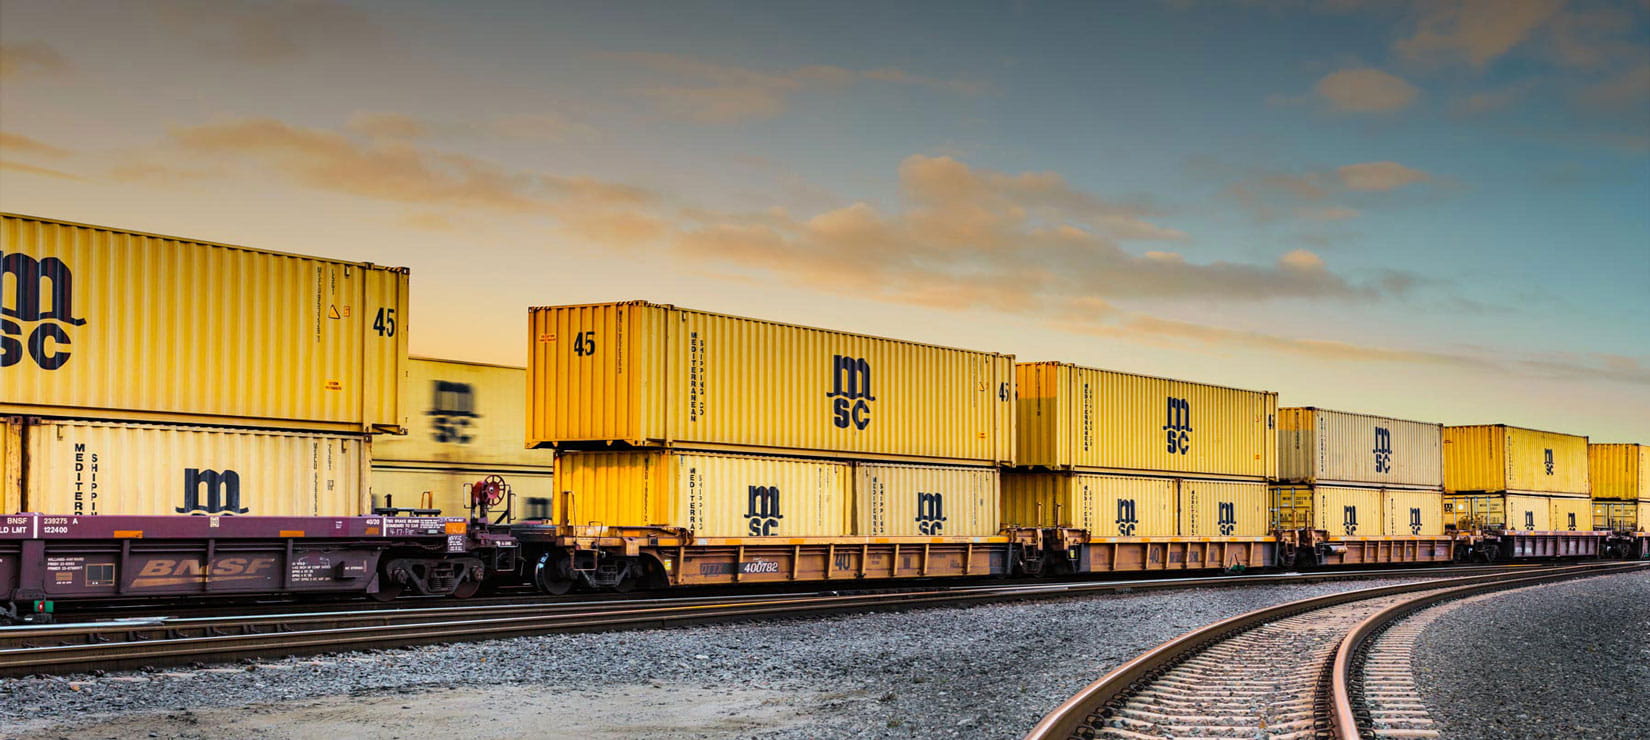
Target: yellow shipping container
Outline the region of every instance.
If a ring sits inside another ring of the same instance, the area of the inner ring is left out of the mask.
[[[530,313],[528,444],[573,449],[621,445],[735,452],[805,451],[826,456],[992,464],[1012,462],[1014,433],[1012,357],[722,315],[641,302],[534,308]]]
[[[1587,437],[1498,425],[1454,426],[1444,428],[1445,489],[1449,492],[1503,492],[1553,494],[1590,495],[1588,468],[1588,444]]]
[[[563,495],[557,503],[556,520],[566,524],[682,526],[700,537],[826,537],[854,535],[852,494],[853,476],[848,463],[791,458],[744,456],[654,450],[614,452],[568,452],[557,454],[556,487]]]
[[[1493,529],[1528,531],[1552,531],[1552,507],[1547,496],[1535,495],[1499,494],[1446,495],[1444,501],[1444,516],[1446,524],[1454,525],[1458,530]]]
[[[21,493],[20,419],[5,417],[0,417],[0,513],[14,513],[20,511],[22,502]]]
[[[1263,536],[1271,533],[1269,512],[1270,492],[1265,482],[1211,481],[1181,480],[1179,484],[1179,533],[1184,536],[1216,537],[1225,536]]]
[[[1441,491],[1300,485],[1272,486],[1273,521],[1278,529],[1309,528],[1327,531],[1330,535],[1342,537],[1397,536],[1435,536],[1443,533]]]
[[[71,420],[46,420],[21,427],[24,478],[18,511],[68,515],[170,515],[353,516],[368,513],[368,439],[364,436]]]
[[[407,436],[377,438],[373,450],[375,463],[438,463],[444,467],[483,467],[490,470],[509,468],[526,472],[547,471],[553,466],[553,453],[525,448],[526,368],[416,357],[410,359],[408,384],[409,416]]]
[[[1650,446],[1639,444],[1588,444],[1589,472],[1592,498],[1622,500],[1650,499]]]
[[[1442,486],[1442,425],[1306,407],[1280,408],[1278,415],[1279,458],[1279,479],[1288,482],[1360,484],[1436,489]]]
[[[1266,480],[1276,476],[1277,442],[1276,428],[1277,394],[1243,390],[1052,363],[1022,363],[1017,367],[1019,431],[1018,465],[1063,470],[1174,473]]]
[[[1008,471],[1002,475],[1003,523],[1017,526],[1072,527],[1086,530],[1094,537],[1173,536],[1179,533],[1176,480],[1081,473]]]
[[[469,486],[491,475],[499,475],[505,480],[514,496],[512,516],[504,521],[519,521],[552,518],[555,490],[551,472],[523,472],[518,470],[390,467],[375,465],[372,470],[372,503],[375,508],[392,505],[402,508],[437,508],[446,516],[469,516]],[[503,512],[500,506],[488,518],[496,521]],[[425,493],[429,494],[429,504],[425,503]]]
[[[334,431],[399,431],[405,422],[400,405],[405,372],[408,270],[294,255],[0,213],[4,319],[0,319],[0,413]]]
[[[1443,504],[1444,498],[1441,490],[1422,491],[1389,489],[1383,492],[1384,516],[1382,523],[1382,535],[1437,536],[1444,534]]]
[[[856,534],[867,536],[990,536],[999,533],[999,471],[995,468],[902,465],[879,463],[855,463],[854,494],[857,517]]]
[[[1590,498],[1562,496],[1549,497],[1551,527],[1557,531],[1590,531],[1592,518],[1592,502]]]

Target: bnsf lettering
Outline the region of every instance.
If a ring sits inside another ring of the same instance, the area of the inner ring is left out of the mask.
[[[137,574],[139,578],[206,576],[250,576],[273,569],[277,559],[268,557],[256,558],[231,557],[215,560],[208,569],[199,559],[174,559],[156,558],[148,560]]]
[[[21,253],[0,254],[0,284],[10,284],[14,288],[0,297],[0,367],[16,366],[26,357],[45,370],[57,370],[69,360],[71,353],[61,348],[72,345],[70,336],[60,324],[79,327],[86,324],[86,319],[74,317],[72,271],[58,258],[37,259]],[[49,298],[49,307],[43,305],[43,298]]]
[[[1391,459],[1392,453],[1390,429],[1380,427],[1375,427],[1375,445],[1373,450],[1376,473],[1389,473],[1391,469]]]
[[[175,509],[176,513],[193,514],[246,514],[250,509],[241,506],[240,478],[237,472],[232,470],[218,471],[189,468],[184,471],[184,486],[183,505]],[[200,493],[203,487],[206,491],[203,505]]]
[[[749,534],[753,536],[767,536],[775,534],[782,516],[780,512],[780,490],[775,486],[748,486],[748,511],[746,515]]]
[[[834,354],[832,362],[833,388],[826,397],[833,399],[833,422],[838,428],[864,430],[871,422],[871,410],[869,403],[877,400],[873,393],[871,369],[866,359]]]
[[[946,518],[943,512],[943,495],[939,493],[928,493],[918,492],[917,509],[915,520],[920,534],[930,536],[937,536],[942,534]]]
[[[1166,405],[1166,422],[1162,429],[1166,432],[1167,450],[1169,454],[1187,454],[1189,450],[1189,436],[1193,429],[1190,423],[1190,405],[1187,399],[1168,397]]]

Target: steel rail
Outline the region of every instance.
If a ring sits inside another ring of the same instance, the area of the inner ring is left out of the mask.
[[[1091,583],[1025,584],[868,594],[704,599],[689,603],[668,599],[649,604],[606,602],[602,605],[576,604],[554,609],[447,607],[389,612],[374,610],[353,614],[319,613],[287,621],[256,616],[237,634],[227,633],[237,625],[234,619],[212,620],[215,629],[184,635],[166,624],[92,624],[73,627],[107,639],[79,643],[0,648],[0,676],[69,672],[91,668],[148,667],[201,661],[304,654],[559,632],[617,630],[754,619],[811,616],[855,611],[894,610],[1000,601],[1058,598],[1120,592],[1242,584],[1261,585],[1299,581],[1302,577],[1245,577]],[[39,637],[52,632],[43,628],[0,628],[0,637],[13,629]]]
[[[1569,565],[1532,571],[1493,574],[1434,580],[1362,589],[1308,598],[1260,609],[1219,621],[1188,632],[1165,642],[1117,667],[1069,698],[1047,714],[1025,735],[1026,740],[1043,740],[1089,737],[1082,729],[1105,716],[1112,704],[1149,682],[1157,674],[1211,645],[1264,624],[1301,614],[1351,603],[1421,591],[1441,591],[1426,597],[1440,601],[1451,598],[1450,593],[1470,592],[1465,595],[1555,580],[1630,571],[1650,567],[1643,563]]]
[[[682,606],[726,603],[731,599],[743,602],[814,598],[844,594],[834,591],[708,596],[691,595],[617,600],[538,601],[529,603],[482,604],[448,602],[438,606],[407,606],[399,609],[371,608],[354,611],[334,610],[240,614],[203,617],[164,618],[129,617],[112,621],[0,627],[0,650],[11,648],[56,647],[83,644],[148,641],[179,638],[279,632],[347,626],[378,626],[434,619],[460,619],[465,617],[613,611],[649,606]],[[1342,574],[1321,572],[1135,580],[1038,582],[943,587],[939,589],[888,588],[855,595],[898,596],[902,594],[983,593],[1008,591],[1021,597],[1036,589],[1055,589],[1063,594],[1110,593],[1173,589],[1262,585],[1401,576],[1441,576],[1457,572],[1477,573],[1515,569],[1524,572],[1541,566],[1476,566],[1458,569],[1382,569]]]
[[[1363,737],[1368,723],[1360,721],[1352,685],[1358,656],[1375,636],[1387,628],[1417,611],[1436,604],[1490,592],[1584,577],[1590,577],[1643,569],[1650,565],[1638,563],[1599,567],[1596,572],[1582,572],[1539,574],[1527,574],[1523,577],[1489,584],[1463,586],[1436,593],[1427,593],[1384,608],[1360,622],[1341,641],[1334,654],[1330,690],[1330,713],[1335,736],[1344,740]]]

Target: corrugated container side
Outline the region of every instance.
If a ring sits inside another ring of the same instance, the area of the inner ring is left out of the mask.
[[[554,465],[552,452],[525,448],[526,370],[522,368],[413,357],[409,363],[409,418],[406,436],[383,436],[374,441],[374,454],[376,462],[435,463],[448,467],[520,468],[524,472],[547,471]]]
[[[1184,536],[1218,537],[1223,536],[1263,536],[1271,533],[1269,512],[1270,494],[1267,483],[1227,481],[1219,482],[1182,480],[1179,485],[1180,534]]]
[[[991,536],[1000,531],[999,471],[994,468],[855,463],[854,498],[857,517],[855,533],[867,536]]]
[[[1592,501],[1587,498],[1554,496],[1549,499],[1551,525],[1555,531],[1591,531]]]
[[[19,341],[20,362],[4,370],[7,388],[0,413],[352,432],[399,429],[404,423],[400,400],[405,371],[408,285],[407,271],[9,215],[0,215],[0,251],[5,254],[4,304],[8,309],[7,341]]]
[[[1323,530],[1334,536],[1373,536],[1383,533],[1382,516],[1383,512],[1382,499],[1380,490],[1322,486],[1317,486],[1314,491],[1314,528]]]
[[[367,513],[369,481],[367,438],[360,435],[335,435],[87,421],[48,421],[24,427],[25,476],[21,510],[62,515],[144,515],[199,514],[272,516],[355,516]]]
[[[1314,518],[1315,502],[1313,486],[1308,484],[1292,484],[1290,485],[1275,485],[1270,488],[1271,504],[1270,514],[1271,528],[1276,529],[1306,529],[1314,527]]]
[[[1640,508],[1646,505],[1636,501],[1594,500],[1592,504],[1593,520],[1593,529],[1607,531],[1636,531],[1640,529]]]
[[[1014,435],[1012,357],[632,302],[592,306],[548,307],[531,309],[528,442],[536,446],[580,447],[613,443],[686,449],[776,453],[799,451],[849,458],[871,457],[992,464],[1012,463]]]
[[[1626,500],[1650,497],[1650,446],[1638,444],[1588,444],[1591,496],[1596,499]]]
[[[22,503],[21,484],[21,461],[20,424],[16,419],[8,417],[0,417],[0,513],[15,513],[20,511]]]
[[[1548,496],[1505,494],[1478,494],[1474,495],[1446,495],[1444,499],[1444,515],[1446,524],[1454,524],[1458,530],[1486,529],[1499,529],[1529,531],[1552,531],[1551,506]]]
[[[1279,410],[1279,479],[1292,482],[1343,483],[1424,488],[1437,488],[1443,485],[1442,458],[1442,425],[1313,408],[1288,408]]]
[[[646,524],[685,527],[701,537],[824,537],[853,535],[852,471],[847,463],[800,459],[657,451],[628,452],[570,452],[557,455],[557,489],[573,496],[559,501],[563,523],[619,525]]]
[[[1437,536],[1444,534],[1443,505],[1443,493],[1439,491],[1389,490],[1383,491],[1384,516],[1382,522],[1382,535]]]
[[[1024,466],[1099,471],[1124,471],[1270,479],[1276,475],[1276,393],[1243,390],[1052,363],[1022,363],[1016,368],[1019,387],[1019,464]]]
[[[1082,528],[1095,537],[1172,536],[1178,535],[1177,499],[1175,481],[1161,478],[1143,478],[1096,474],[1051,472],[1005,472],[1003,478],[1004,522],[1023,526],[1057,526]]]
[[[1445,488],[1450,492],[1497,491],[1590,495],[1587,437],[1498,425],[1445,427]]]
[[[551,472],[524,472],[516,470],[405,468],[374,466],[372,470],[372,501],[374,507],[390,506],[440,509],[444,516],[469,516],[469,486],[493,474],[503,477],[514,496],[512,516],[505,521],[520,521],[552,518],[555,489]],[[496,520],[501,511],[495,509],[488,519]]]
[[[1650,500],[1642,499],[1638,502],[1637,525],[1637,531],[1642,532],[1650,531]]]

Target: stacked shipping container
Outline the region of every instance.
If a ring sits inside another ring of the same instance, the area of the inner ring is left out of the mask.
[[[563,493],[557,520],[567,524],[654,525],[688,528],[700,537],[985,536],[998,533],[997,468],[1013,460],[1013,357],[701,312],[640,302],[531,309],[527,441],[530,446],[557,448],[557,490]]]
[[[511,512],[515,519],[549,519],[555,490],[552,484],[552,455],[546,451],[526,449],[523,442],[526,413],[526,368],[413,357],[409,362],[408,396],[412,403],[405,436],[378,438],[372,450],[373,505],[440,509],[444,516],[467,516],[470,508],[469,486],[491,475],[503,476],[515,497]]]
[[[1282,529],[1313,529],[1326,531],[1333,537],[1430,537],[1443,535],[1443,425],[1306,407],[1280,409],[1278,420],[1279,475],[1272,489],[1273,526]]]
[[[1267,482],[1276,475],[1276,393],[1243,390],[1053,363],[1022,363],[1017,367],[1019,444],[1017,470],[1005,474],[1003,497],[1004,521],[1015,525],[1087,528],[1093,536],[1261,536],[1267,534]]]
[[[1639,444],[1588,444],[1589,475],[1592,493],[1593,525],[1595,530],[1638,532],[1650,531],[1650,446]]]
[[[0,213],[0,260],[3,264],[0,330],[0,417],[5,418],[3,511],[60,514],[362,514],[369,505],[366,486],[369,434],[402,430],[401,399],[406,351],[407,270],[308,257]]]
[[[1445,521],[1460,530],[1485,529],[1527,531],[1592,531],[1588,442],[1586,437],[1500,425],[1444,427]]]

